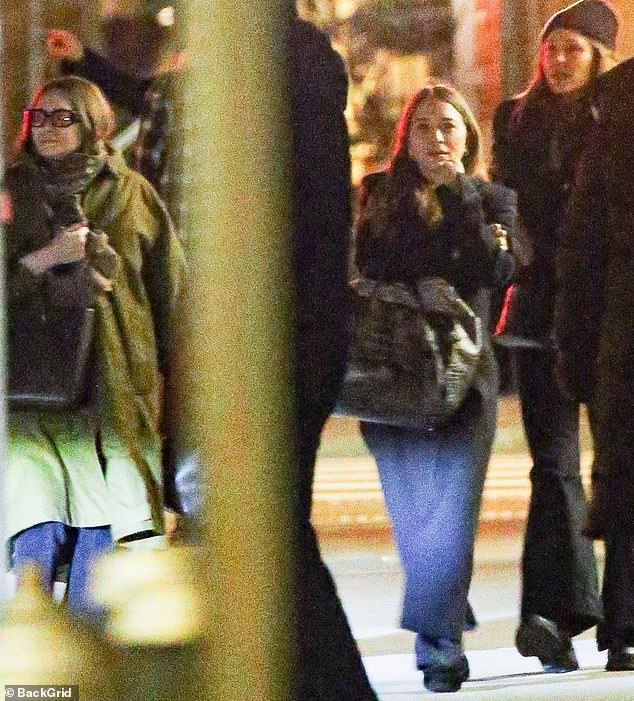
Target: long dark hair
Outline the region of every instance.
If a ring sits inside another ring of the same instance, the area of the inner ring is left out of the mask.
[[[390,217],[413,207],[417,209],[428,226],[433,227],[439,222],[442,214],[440,204],[433,185],[424,179],[417,164],[409,155],[409,139],[413,115],[420,104],[428,99],[436,99],[451,105],[457,110],[463,119],[467,130],[466,149],[462,161],[466,175],[486,176],[486,171],[482,156],[482,142],[480,129],[474,115],[463,96],[448,82],[432,78],[426,83],[411,97],[396,123],[391,151],[384,169],[388,174],[384,194],[384,215]]]
[[[44,95],[50,92],[55,92],[63,95],[80,118],[82,131],[82,151],[89,153],[94,152],[100,144],[107,143],[114,130],[115,121],[112,109],[102,92],[95,84],[83,78],[76,76],[65,76],[49,81],[35,92],[31,101],[31,106],[37,106]],[[20,131],[17,142],[17,152],[32,151],[31,128],[29,111],[25,110]]]

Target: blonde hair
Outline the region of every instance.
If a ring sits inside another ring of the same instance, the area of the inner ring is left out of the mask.
[[[87,152],[94,152],[100,144],[107,143],[114,131],[115,125],[115,119],[111,106],[97,85],[83,78],[76,76],[65,76],[49,81],[36,91],[31,101],[31,106],[37,106],[44,95],[50,92],[58,93],[67,99],[73,111],[79,115],[82,129],[82,149]],[[25,111],[17,145],[18,152],[32,149],[30,116],[28,111]]]

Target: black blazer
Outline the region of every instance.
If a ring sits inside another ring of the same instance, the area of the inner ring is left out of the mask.
[[[508,286],[513,273],[514,263],[511,253],[500,248],[487,224],[500,223],[513,241],[516,225],[516,194],[504,186],[471,176],[459,176],[458,181],[450,187],[442,186],[437,190],[442,208],[442,218],[436,230],[429,231],[418,211],[413,192],[403,200],[402,206],[386,218],[379,213],[384,205],[390,172],[380,172],[366,177],[362,183],[361,200],[355,235],[355,263],[360,273],[371,278],[415,284],[420,277],[439,276],[450,282],[481,319],[485,329],[489,327],[492,291]],[[483,360],[475,385],[484,394],[497,393],[497,374],[489,337],[487,335]]]

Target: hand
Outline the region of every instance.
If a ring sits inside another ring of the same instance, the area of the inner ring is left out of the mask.
[[[112,282],[106,277],[99,272],[91,268],[91,273],[94,286],[100,291],[108,293],[108,292],[112,292],[113,288]]]
[[[48,244],[47,249],[49,253],[54,260],[56,265],[75,262],[82,260],[86,257],[86,242],[89,230],[87,226],[79,226],[81,227],[67,229],[59,234]]]
[[[495,223],[490,224],[488,228],[495,238],[501,250],[508,251],[508,236],[507,231],[503,228],[501,224]]]
[[[82,226],[65,230],[59,234],[47,245],[22,257],[20,261],[32,274],[38,276],[59,265],[83,260],[86,256],[86,242],[88,231],[87,226]]]
[[[84,50],[82,45],[76,35],[69,31],[60,29],[52,29],[48,31],[47,40],[47,53],[49,57],[62,60],[78,61],[82,59],[84,54]]]
[[[163,513],[164,527],[164,533],[168,543],[172,544],[179,540],[181,533],[181,525],[182,519],[181,515],[168,509],[164,509]]]
[[[448,158],[442,158],[426,167],[423,175],[436,186],[445,185],[450,185],[457,179],[458,175],[464,173],[464,167],[461,161],[455,161],[447,157]]]

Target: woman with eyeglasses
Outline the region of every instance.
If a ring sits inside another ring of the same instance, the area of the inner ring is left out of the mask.
[[[9,437],[6,494],[8,548],[12,567],[18,572],[28,563],[37,564],[45,585],[51,592],[59,566],[68,565],[66,597],[70,610],[83,615],[95,614],[87,590],[87,572],[94,559],[115,543],[162,535],[161,444],[159,426],[161,411],[161,373],[166,366],[184,269],[182,253],[166,211],[151,185],[107,145],[114,123],[110,107],[97,86],[81,78],[70,76],[51,81],[35,94],[30,108],[24,113],[18,156],[5,174],[5,260],[10,322],[13,315],[25,314],[30,305],[49,304],[53,295],[67,295],[61,303],[71,305],[85,298],[95,310],[91,363],[82,403],[54,411],[34,403],[9,406]]]
[[[611,6],[602,0],[581,0],[550,17],[541,34],[535,78],[523,93],[500,104],[494,120],[493,177],[517,191],[520,222],[519,268],[505,330],[499,341],[514,344],[523,424],[533,463],[531,474],[532,491],[526,528],[522,565],[521,619],[515,645],[523,656],[537,656],[546,672],[569,672],[579,668],[571,638],[596,625],[602,614],[592,542],[582,533],[588,508],[580,474],[579,435],[580,405],[560,390],[555,376],[556,352],[553,330],[556,287],[555,263],[575,172],[596,115],[593,103],[598,76],[613,65],[618,20]]]

